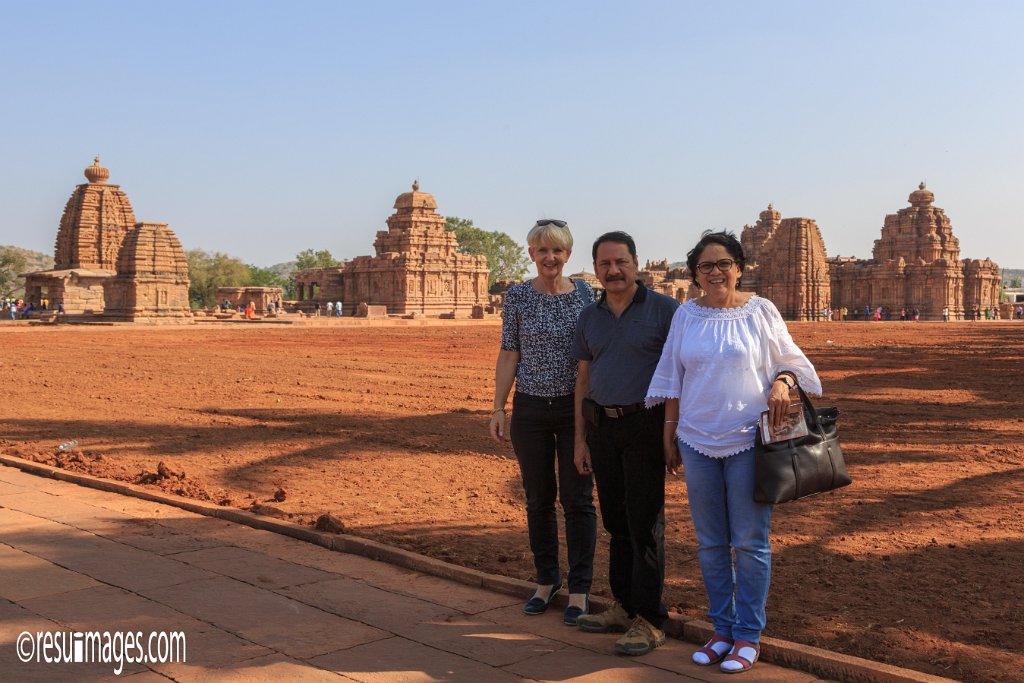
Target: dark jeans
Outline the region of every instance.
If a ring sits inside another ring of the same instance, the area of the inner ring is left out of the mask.
[[[558,584],[560,579],[558,527],[555,503],[557,493],[564,513],[569,567],[568,586],[571,593],[590,593],[596,537],[596,514],[593,502],[593,479],[589,476],[581,476],[574,466],[574,401],[572,395],[551,399],[518,393],[514,395],[510,431],[511,440],[520,466],[527,504],[528,531],[539,585]]]
[[[664,496],[665,470],[663,440],[664,404],[616,419],[601,415],[598,426],[587,424],[587,442],[590,449],[604,527],[610,534],[609,580],[613,595],[631,616],[638,614],[660,629],[668,615],[662,600],[665,560],[664,535]]]

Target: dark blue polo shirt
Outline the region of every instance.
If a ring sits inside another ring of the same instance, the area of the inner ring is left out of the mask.
[[[642,282],[637,281],[638,287],[632,301],[618,318],[610,310],[603,295],[598,301],[587,306],[582,310],[576,328],[572,353],[576,359],[589,362],[590,398],[602,405],[630,405],[644,401],[675,312],[679,305],[676,300],[646,288]]]

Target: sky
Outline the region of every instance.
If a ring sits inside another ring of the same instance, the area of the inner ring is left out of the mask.
[[[130,198],[138,220],[169,223],[186,249],[221,251],[261,267],[289,260],[303,248],[328,249],[338,259],[370,254],[397,197],[417,178],[445,215],[471,219],[479,228],[504,231],[521,243],[537,217],[567,219],[577,244],[568,271],[591,270],[590,243],[606,230],[624,229],[636,238],[640,259],[682,260],[705,228],[740,230],[771,202],[783,215],[815,218],[829,255],[869,257],[886,215],[908,206],[907,197],[923,180],[950,217],[964,257],[991,258],[1006,268],[1024,268],[1024,236],[1017,202],[1024,176],[1024,3],[1014,1],[754,2],[453,1],[415,2],[177,0],[72,2],[0,0],[0,127],[5,167],[0,184],[0,242],[51,253],[63,206],[96,154]]]

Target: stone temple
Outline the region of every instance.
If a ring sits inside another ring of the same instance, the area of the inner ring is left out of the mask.
[[[755,292],[773,302],[784,318],[791,320],[812,320],[817,318],[822,310],[829,305],[831,296],[827,255],[820,231],[814,220],[806,218],[782,218],[770,203],[754,226],[745,226],[741,234],[741,242],[747,262],[739,289]]]
[[[345,315],[352,315],[360,304],[385,307],[389,315],[412,315],[470,317],[474,308],[488,305],[488,269],[485,257],[460,253],[454,233],[445,230],[445,218],[437,212],[437,202],[431,194],[420,192],[417,181],[411,191],[399,195],[394,204],[395,213],[387,218],[387,231],[378,231],[374,245],[376,255],[357,257],[340,268],[303,271],[296,276],[299,301],[321,303],[342,301]]]
[[[918,309],[922,320],[943,320],[943,308],[948,308],[951,320],[962,319],[986,307],[999,305],[1000,268],[990,260],[960,259],[958,239],[952,234],[951,222],[942,209],[934,206],[934,195],[922,184],[908,197],[911,205],[885,217],[880,238],[875,240],[872,259],[838,257],[829,259],[817,225],[810,218],[784,218],[771,204],[760,214],[757,224],[744,226],[740,239],[748,262],[740,287],[772,300],[785,318],[792,320],[819,320],[823,308],[848,309],[848,319],[863,319],[864,309],[881,306],[891,312]]]
[[[67,319],[84,319],[100,315],[105,320],[137,322],[193,322],[188,299],[189,280],[187,263],[179,240],[166,224],[137,222],[129,199],[119,186],[109,184],[110,171],[100,165],[98,157],[84,172],[88,182],[77,186],[65,206],[55,243],[55,264],[51,270],[25,274],[26,299],[38,309],[46,298],[52,311],[62,303]]]

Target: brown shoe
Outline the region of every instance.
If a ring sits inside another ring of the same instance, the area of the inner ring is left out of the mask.
[[[593,633],[624,632],[628,630],[632,621],[620,603],[616,603],[613,607],[598,614],[586,614],[578,617],[577,624],[581,630]]]
[[[637,656],[647,654],[665,642],[665,633],[651,624],[641,616],[637,616],[630,626],[628,631],[615,643],[615,652],[622,655]]]

